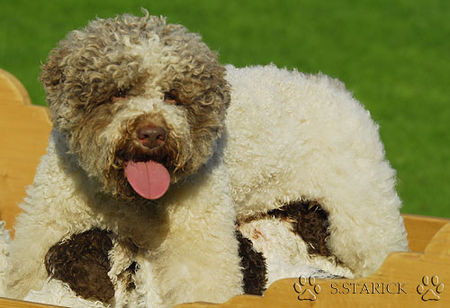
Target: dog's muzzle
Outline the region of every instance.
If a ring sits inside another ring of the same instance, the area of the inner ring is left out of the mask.
[[[136,130],[136,137],[139,143],[150,150],[154,150],[163,146],[167,139],[167,132],[163,127],[148,124],[140,126]]]
[[[169,132],[162,120],[145,114],[145,115],[138,117],[127,123],[126,129],[123,133],[123,143],[119,143],[116,149],[116,157],[123,168],[122,174],[126,179],[131,188],[139,195],[144,198],[153,200],[162,197],[167,191],[170,185],[171,180],[171,176],[169,172],[170,166],[166,163],[170,160],[168,147],[170,147]]]

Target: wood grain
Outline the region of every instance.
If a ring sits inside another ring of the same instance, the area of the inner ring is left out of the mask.
[[[0,297],[0,308],[40,308],[59,307],[57,306],[56,306],[41,304],[23,301],[14,300]]]
[[[403,216],[405,225],[407,229],[408,236],[409,246],[410,251],[415,252],[423,252],[430,241],[433,237],[449,220],[440,218],[420,216],[418,215],[405,214]]]
[[[15,218],[20,211],[18,205],[23,199],[25,195],[25,186],[31,184],[34,176],[35,171],[41,157],[45,152],[51,127],[46,107],[35,106],[31,105],[29,97],[27,93],[19,81],[13,76],[7,72],[0,69],[0,142],[1,146],[0,155],[0,218],[6,222],[6,225],[13,235],[12,227],[14,224]]]

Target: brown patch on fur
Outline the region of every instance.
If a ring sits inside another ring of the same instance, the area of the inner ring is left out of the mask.
[[[317,201],[311,201],[305,200],[290,203],[282,207],[264,213],[260,213],[241,218],[238,222],[238,226],[255,220],[273,217],[289,222],[292,226],[294,232],[300,236],[307,244],[308,253],[322,255],[328,257],[333,255],[326,244],[329,236],[329,227],[328,214]]]
[[[244,294],[262,295],[265,289],[267,282],[267,275],[266,262],[265,258],[262,253],[258,252],[254,249],[251,241],[243,236],[240,231],[236,231],[236,237],[239,243],[239,255],[241,259],[241,265],[243,274]]]
[[[67,283],[76,294],[86,299],[97,300],[105,303],[109,303],[115,294],[114,287],[108,275],[111,266],[108,257],[108,253],[113,245],[109,232],[95,228],[81,233],[72,235],[69,239],[63,241],[56,244],[50,248],[45,258],[45,265],[49,276]]]
[[[299,235],[307,244],[308,253],[313,254],[317,254],[325,256],[331,256],[331,252],[327,246],[327,240],[330,234],[329,229],[328,213],[324,210],[318,202],[314,201],[300,201],[296,202],[293,202],[280,208],[272,210],[267,213],[270,216],[282,219],[288,219],[292,225],[293,231]]]
[[[250,215],[243,217],[239,218],[239,219],[236,224],[238,226],[248,223],[249,223],[255,220],[264,219],[269,218],[268,213],[258,213],[256,214]]]

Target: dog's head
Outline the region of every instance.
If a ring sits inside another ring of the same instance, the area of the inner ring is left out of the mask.
[[[53,49],[42,69],[41,79],[44,85],[54,127],[65,137],[70,152],[76,156],[79,166],[91,177],[101,183],[104,190],[119,198],[132,198],[137,196],[132,187],[145,197],[157,197],[154,192],[139,192],[145,185],[158,186],[169,180],[173,183],[197,171],[212,155],[217,139],[222,133],[226,108],[230,101],[229,87],[224,78],[225,70],[217,61],[217,56],[203,43],[198,35],[189,32],[181,25],[166,24],[165,19],[147,15],[143,17],[125,15],[110,19],[97,19],[82,30],[72,32]],[[163,188],[153,188],[157,190],[163,192]]]

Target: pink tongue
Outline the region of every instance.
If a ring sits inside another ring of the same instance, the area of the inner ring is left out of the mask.
[[[166,192],[170,184],[170,175],[167,169],[161,164],[154,161],[140,162],[135,162],[129,161],[125,167],[125,174],[129,183],[138,194],[147,199],[157,199],[163,196]]]

